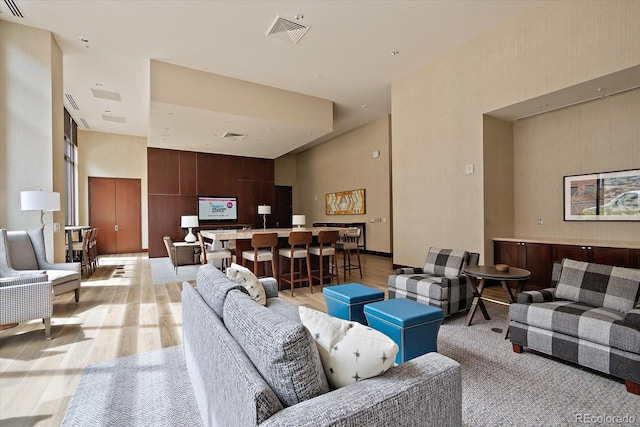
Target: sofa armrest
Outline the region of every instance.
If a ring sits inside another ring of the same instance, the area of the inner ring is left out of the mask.
[[[67,263],[60,263],[40,262],[38,267],[48,270],[62,270],[73,271],[79,273],[81,272],[81,263],[77,262]]]
[[[46,319],[51,318],[53,307],[53,297],[52,284],[48,279],[46,275],[37,276],[3,279],[0,288],[0,325],[31,320],[39,318]]]
[[[422,274],[424,269],[420,268],[405,267],[403,268],[398,268],[395,273],[396,275],[407,274]]]
[[[624,319],[624,323],[632,326],[636,328],[640,329],[640,301],[632,310],[627,313]]]
[[[354,426],[358,425],[375,426],[460,426],[462,422],[462,394],[460,365],[452,359],[434,352],[429,353],[390,369],[383,375],[365,380],[327,393],[283,409],[266,420],[261,426]]]
[[[272,277],[265,277],[257,279],[262,284],[266,294],[266,298],[273,298],[279,296],[278,291],[278,283],[276,279]]]
[[[521,292],[517,297],[517,303],[524,304],[538,303],[545,302],[551,302],[556,300],[555,295],[556,288],[548,288],[538,291],[534,290]]]

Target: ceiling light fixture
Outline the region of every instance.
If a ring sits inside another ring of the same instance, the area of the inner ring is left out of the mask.
[[[399,51],[393,50],[392,52],[391,50],[391,55],[394,56],[398,55],[399,53]]]
[[[298,13],[294,15],[294,18],[297,20],[303,19],[304,17],[305,16],[301,13]]]
[[[78,40],[83,43],[87,43],[90,41],[86,38],[81,36],[77,38],[79,39]]]

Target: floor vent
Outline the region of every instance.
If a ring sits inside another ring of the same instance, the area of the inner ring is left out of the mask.
[[[79,110],[79,108],[73,97],[69,94],[65,94],[66,99],[74,110]]]
[[[23,18],[24,18],[24,16],[22,12],[16,3],[12,0],[4,0],[5,5],[8,7],[14,17]]]
[[[296,45],[309,29],[310,27],[301,24],[292,20],[278,16],[266,34],[271,35],[286,41],[289,41]]]

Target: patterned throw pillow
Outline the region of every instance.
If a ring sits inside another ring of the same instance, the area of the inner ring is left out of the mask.
[[[464,262],[468,257],[469,255],[467,251],[451,249],[447,249],[433,248],[432,246],[429,250],[425,264],[423,269],[425,273],[452,278],[459,277]]]
[[[264,288],[255,275],[247,268],[232,262],[230,267],[225,271],[228,278],[241,285],[247,290],[251,298],[262,305],[266,305],[266,294]]]
[[[329,384],[335,388],[343,387],[361,380],[382,374],[394,365],[394,361],[399,348],[394,341],[382,333],[357,322],[346,321],[300,305],[299,312],[303,325],[310,331],[315,340]]]

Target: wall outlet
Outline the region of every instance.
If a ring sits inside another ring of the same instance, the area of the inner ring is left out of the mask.
[[[537,224],[539,225],[543,225],[543,218],[541,217],[537,219]]]
[[[371,223],[377,222],[376,221],[375,217],[370,217],[370,219],[369,219]]]
[[[466,174],[469,175],[474,174],[474,166],[473,164],[469,164],[467,165],[466,166]]]
[[[60,233],[61,230],[60,223],[53,223],[53,229],[54,233]]]

